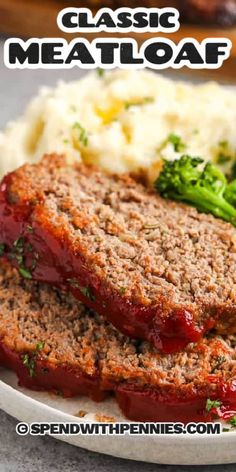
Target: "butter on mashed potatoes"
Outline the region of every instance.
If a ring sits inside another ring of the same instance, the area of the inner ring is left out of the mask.
[[[0,173],[6,173],[27,161],[34,162],[40,159],[44,153],[56,152],[66,154],[70,161],[82,161],[96,164],[109,171],[122,172],[144,170],[150,182],[158,175],[163,157],[169,159],[177,158],[184,153],[202,157],[206,160],[212,159],[227,171],[231,168],[235,158],[236,142],[236,93],[214,83],[195,85],[172,81],[154,73],[146,71],[131,71],[117,70],[109,72],[99,71],[87,74],[82,80],[66,83],[59,83],[56,88],[43,88],[35,98],[31,101],[21,117],[16,121],[8,124],[5,131],[0,134]]]

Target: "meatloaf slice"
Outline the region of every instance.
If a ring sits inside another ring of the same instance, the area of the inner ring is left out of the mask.
[[[101,400],[109,393],[114,393],[123,411],[128,418],[139,421],[184,421],[210,419],[205,408],[207,399],[222,401],[222,411],[231,411],[232,416],[236,407],[236,359],[235,336],[203,339],[197,345],[189,344],[183,353],[163,355],[159,353],[146,342],[131,340],[120,333],[113,326],[69,295],[49,286],[21,278],[16,270],[3,263],[0,268],[0,363],[16,371],[21,385],[34,389],[60,391],[66,396],[82,394],[91,396],[94,400]]]
[[[102,314],[126,335],[147,340],[164,352],[178,351],[189,342],[199,340],[203,333],[214,327],[217,332],[236,334],[236,228],[210,215],[201,214],[189,206],[164,200],[128,176],[111,176],[85,165],[69,166],[63,157],[46,156],[38,165],[26,165],[5,177],[0,188],[0,248],[19,269],[22,276],[49,283],[68,289],[89,307]]]

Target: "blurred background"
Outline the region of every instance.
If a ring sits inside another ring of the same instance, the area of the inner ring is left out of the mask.
[[[0,0],[0,35],[5,36],[19,36],[24,38],[31,37],[64,36],[68,40],[73,39],[73,34],[62,33],[57,27],[56,20],[58,12],[63,8],[68,6],[85,7],[90,7],[95,11],[100,7],[104,7],[117,8],[121,6],[132,7],[142,6],[151,7],[159,7],[170,6],[179,8],[181,16],[181,28],[179,32],[171,35],[171,39],[178,41],[182,38],[187,36],[194,37],[200,41],[207,37],[226,37],[232,40],[233,46],[231,57],[219,71],[195,71],[181,70],[180,73],[197,75],[215,79],[222,82],[236,82],[236,0],[138,0],[100,0],[87,0],[89,1],[78,0]],[[148,33],[142,34],[131,34],[141,43],[152,35]],[[92,39],[93,35],[87,34],[88,38]]]

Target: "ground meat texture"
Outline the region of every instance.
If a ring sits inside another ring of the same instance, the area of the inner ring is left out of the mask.
[[[0,241],[2,250],[12,263],[19,268],[21,275],[68,289],[89,307],[102,314],[124,334],[151,342],[162,352],[172,352],[180,350],[189,342],[196,342],[206,332],[213,328],[220,334],[236,332],[236,228],[210,215],[202,214],[190,206],[164,200],[128,176],[111,176],[88,166],[67,166],[64,157],[46,156],[38,165],[26,165],[6,177],[0,186]]]
[[[212,411],[207,414],[205,406],[207,399],[218,400],[222,405],[223,411],[233,410],[236,405],[235,381],[236,377],[236,361],[235,336],[203,338],[198,344],[190,344],[183,353],[165,355],[158,353],[149,343],[132,340],[123,335],[103,318],[74,299],[72,295],[65,294],[47,285],[29,281],[20,277],[17,271],[3,262],[0,267],[0,364],[16,371],[21,385],[33,389],[54,391],[68,397],[79,394],[88,395],[96,400],[103,400],[107,395],[114,394],[126,416],[137,421],[177,421],[210,420]]]

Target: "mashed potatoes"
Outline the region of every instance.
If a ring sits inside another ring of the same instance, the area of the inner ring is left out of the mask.
[[[161,164],[161,158],[173,159],[185,153],[201,156],[206,160],[212,159],[218,162],[226,171],[230,169],[235,158],[236,142],[236,93],[212,83],[197,86],[174,82],[156,74],[146,71],[118,71],[90,73],[80,81],[68,83],[60,83],[55,89],[43,88],[31,102],[18,120],[9,124],[0,136],[0,153],[1,157],[0,172],[4,173],[20,165],[25,161],[34,162],[41,158],[44,153],[52,152],[65,153],[71,161],[82,161],[96,164],[109,171],[119,172],[144,170],[150,181],[158,174]]]

